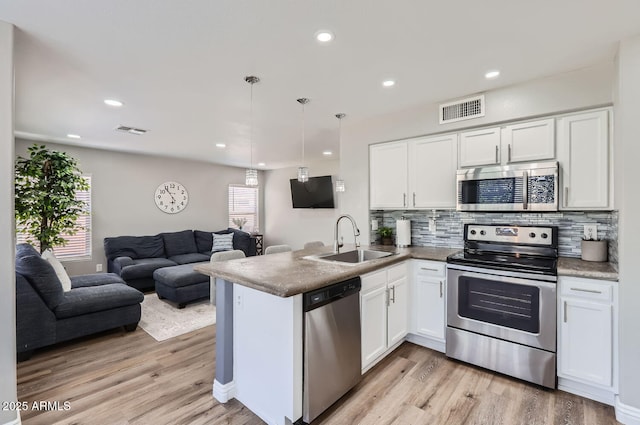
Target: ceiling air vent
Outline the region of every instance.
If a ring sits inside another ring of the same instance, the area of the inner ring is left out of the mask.
[[[440,117],[440,124],[448,123],[475,118],[485,116],[485,104],[484,95],[480,95],[439,105]]]
[[[122,125],[116,128],[117,132],[118,131],[130,133],[130,134],[141,135],[145,134],[148,130],[141,129],[132,127]]]

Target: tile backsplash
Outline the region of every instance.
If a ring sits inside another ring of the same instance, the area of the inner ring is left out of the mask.
[[[616,267],[618,260],[618,211],[589,212],[511,213],[463,212],[449,210],[403,211],[371,210],[370,219],[377,219],[380,226],[385,226],[393,228],[395,233],[396,220],[402,217],[411,220],[411,234],[413,246],[423,246],[463,248],[463,231],[465,223],[557,226],[559,235],[559,254],[563,256],[580,258],[581,252],[580,243],[583,233],[584,224],[597,224],[598,238],[608,240],[609,261]],[[435,232],[429,232],[429,222],[431,218],[435,219]],[[371,242],[380,238],[375,231],[371,231]]]

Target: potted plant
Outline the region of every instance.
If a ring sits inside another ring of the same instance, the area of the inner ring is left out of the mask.
[[[232,221],[238,228],[240,230],[242,230],[244,225],[248,221],[244,218],[233,218]]]
[[[381,241],[382,245],[393,245],[393,228],[389,227],[381,227],[378,229],[378,233],[381,237]]]
[[[28,149],[29,158],[18,157],[15,166],[15,209],[16,227],[34,239],[28,239],[29,244],[37,241],[41,253],[55,246],[61,246],[65,244],[64,235],[74,235],[79,228],[76,221],[84,211],[86,202],[76,199],[76,191],[88,190],[89,186],[83,177],[75,159],[62,152],[47,149],[44,145],[34,145]]]

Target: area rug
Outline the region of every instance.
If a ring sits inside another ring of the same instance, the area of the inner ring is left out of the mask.
[[[208,299],[198,302],[187,304],[184,309],[179,309],[175,306],[164,300],[160,300],[155,293],[146,294],[142,306],[142,313],[139,325],[142,329],[158,341],[163,341],[216,323],[216,311],[215,306],[210,304]]]

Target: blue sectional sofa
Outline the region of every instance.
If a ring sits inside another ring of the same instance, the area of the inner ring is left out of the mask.
[[[109,273],[100,273],[70,277],[72,286],[70,291],[64,292],[61,284],[52,266],[30,244],[19,244],[16,248],[16,340],[18,360],[27,360],[36,349],[64,341],[123,326],[128,331],[134,331],[141,317],[141,303],[145,296],[139,291],[130,287],[117,275]]]
[[[214,232],[209,232],[197,230],[187,230],[176,232],[161,233],[153,236],[127,236],[109,237],[104,239],[104,248],[107,259],[108,272],[116,273],[129,285],[137,289],[145,291],[154,289],[155,283],[153,276],[155,270],[166,267],[209,261],[213,243],[213,233],[222,234],[233,233],[233,248],[244,251],[246,256],[256,255],[255,240],[247,233],[237,229],[229,228],[225,230]]]

